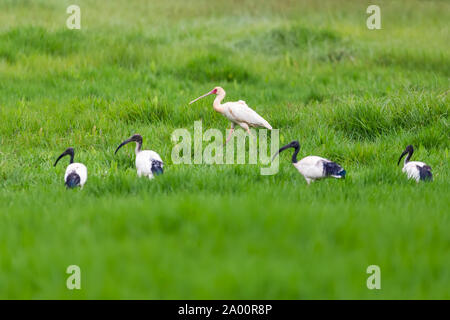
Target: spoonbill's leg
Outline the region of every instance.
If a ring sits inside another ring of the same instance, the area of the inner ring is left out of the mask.
[[[228,136],[224,145],[226,145],[229,141],[230,140],[232,135],[234,131],[234,127],[235,127],[234,123],[231,123],[231,127],[230,132]]]

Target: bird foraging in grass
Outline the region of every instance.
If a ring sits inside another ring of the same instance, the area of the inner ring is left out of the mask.
[[[87,169],[85,165],[81,163],[73,163],[74,157],[74,148],[68,148],[59,156],[54,164],[55,167],[59,160],[65,156],[70,155],[70,163],[66,169],[64,178],[65,184],[67,188],[74,188],[78,186],[82,189],[87,180]]]
[[[220,87],[215,87],[213,90],[191,101],[189,104],[191,104],[198,100],[210,95],[217,95],[213,103],[213,107],[215,111],[220,113],[231,121],[231,129],[226,141],[225,144],[230,140],[236,124],[243,128],[251,137],[250,127],[261,128],[265,128],[272,131],[272,126],[263,118],[247,105],[245,101],[241,100],[234,102],[229,102],[221,104],[221,102],[225,97],[226,94],[224,89]]]
[[[163,174],[163,162],[159,154],[154,151],[150,150],[141,150],[143,139],[141,135],[136,134],[124,141],[116,148],[115,154],[123,146],[131,142],[135,142],[136,144],[135,152],[136,156],[136,160],[135,161],[137,173],[139,177],[144,176],[148,177],[149,179],[153,179],[155,175]]]
[[[426,164],[427,163],[416,161],[409,161],[413,154],[414,150],[412,145],[408,145],[403,152],[400,157],[398,161],[398,166],[402,158],[407,154],[408,154],[404,161],[404,165],[402,171],[406,174],[408,179],[414,179],[417,183],[420,181],[433,181],[432,171],[431,167]]]
[[[276,153],[272,159],[272,162],[278,154],[287,149],[292,148],[295,150],[292,156],[292,163],[297,170],[303,175],[307,183],[310,184],[311,182],[319,179],[331,177],[339,179],[341,178],[345,178],[346,172],[341,166],[336,163],[324,158],[316,156],[308,156],[298,161],[297,157],[300,147],[299,141],[292,141],[292,142],[284,146]]]

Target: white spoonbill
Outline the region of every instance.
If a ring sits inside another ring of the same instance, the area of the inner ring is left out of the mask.
[[[143,140],[142,136],[138,134],[134,134],[134,135],[120,144],[116,149],[115,154],[123,146],[131,142],[136,142],[136,147],[135,151],[136,157],[135,163],[137,171],[138,177],[145,176],[150,179],[154,179],[154,175],[158,175],[163,173],[163,162],[159,154],[151,150],[141,150]]]
[[[294,148],[295,150],[292,156],[292,163],[297,170],[303,175],[309,185],[313,181],[324,178],[331,177],[340,179],[341,178],[345,178],[346,172],[341,166],[336,163],[324,158],[316,156],[308,156],[304,158],[299,161],[297,159],[297,155],[300,149],[300,145],[298,141],[292,141],[292,142],[282,147],[274,156],[272,160],[281,152],[289,148]]]
[[[188,104],[191,104],[200,99],[212,94],[217,95],[213,103],[213,107],[215,111],[220,113],[224,116],[231,121],[231,130],[226,142],[227,143],[230,139],[233,132],[236,124],[243,128],[251,136],[250,132],[249,127],[260,127],[265,128],[272,130],[271,125],[263,118],[248,106],[245,101],[241,100],[234,102],[229,102],[221,104],[221,102],[225,97],[226,93],[224,89],[220,87],[215,87],[214,89],[207,93],[193,100]]]
[[[65,184],[67,188],[73,188],[78,186],[82,189],[87,180],[87,169],[85,165],[81,163],[73,163],[74,157],[74,148],[68,148],[59,156],[54,164],[55,167],[61,158],[67,155],[70,155],[70,163],[66,169],[64,178]]]
[[[432,181],[433,179],[431,170],[432,170],[430,166],[423,162],[413,161],[409,161],[414,151],[414,150],[412,145],[408,145],[403,152],[400,157],[398,161],[398,166],[402,158],[407,154],[408,154],[404,161],[404,165],[402,171],[407,174],[407,179],[415,179],[417,183],[422,180],[423,181]]]

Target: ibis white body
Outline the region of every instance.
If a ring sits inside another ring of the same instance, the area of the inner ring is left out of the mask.
[[[408,179],[413,179],[417,181],[415,182],[420,182],[420,180],[425,180],[425,177],[423,173],[420,172],[427,171],[428,171],[429,165],[428,167],[426,163],[417,161],[412,161],[404,164],[402,171],[406,174]]]
[[[308,156],[295,163],[293,163],[294,167],[303,175],[308,184],[316,180],[331,177],[339,179],[345,176],[345,170],[343,170],[341,166],[327,159],[317,156]]]
[[[65,173],[64,180],[66,185],[69,185],[70,181],[69,182],[69,177],[73,174],[74,174],[78,175],[79,179],[79,183],[77,183],[82,189],[87,180],[87,169],[85,165],[81,163],[72,163],[67,166]]]

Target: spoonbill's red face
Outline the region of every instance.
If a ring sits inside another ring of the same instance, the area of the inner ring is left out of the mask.
[[[214,89],[207,93],[191,101],[189,104],[191,104],[198,100],[210,95],[215,94],[215,95],[223,93],[225,93],[225,91],[220,87],[215,87]]]

